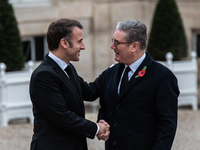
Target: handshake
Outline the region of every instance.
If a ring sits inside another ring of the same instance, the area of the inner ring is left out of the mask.
[[[101,120],[97,123],[99,127],[99,131],[96,136],[97,136],[98,139],[101,140],[107,141],[109,137],[110,133],[110,126],[106,121],[102,120]]]

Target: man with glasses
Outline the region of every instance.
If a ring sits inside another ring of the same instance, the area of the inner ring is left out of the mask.
[[[94,83],[100,92],[100,105],[101,105],[98,116],[98,121],[102,123],[110,125],[110,135],[108,140],[106,141],[105,146],[106,150],[170,150],[173,142],[177,126],[177,101],[179,94],[179,90],[176,77],[174,75],[169,69],[152,59],[149,53],[145,52],[147,40],[146,27],[143,23],[135,20],[131,20],[129,21],[123,21],[118,23],[114,34],[112,40],[111,48],[114,50],[115,56],[115,60],[119,63],[106,70],[96,79]]]

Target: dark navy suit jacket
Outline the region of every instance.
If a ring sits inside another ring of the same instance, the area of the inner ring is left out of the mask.
[[[106,143],[106,150],[170,150],[174,139],[177,126],[177,105],[179,90],[176,77],[174,75],[169,69],[157,62],[152,59],[150,55],[147,53],[146,57],[142,63],[136,71],[130,80],[127,89],[119,97],[118,92],[118,86],[120,78],[124,65],[120,63],[110,68],[105,71],[98,77],[94,83],[101,93],[100,98],[100,102],[101,106],[98,117],[98,120],[103,119],[107,121],[110,125],[111,130],[109,139]],[[138,74],[146,65],[146,69],[147,68],[144,76],[140,77],[136,77]]]

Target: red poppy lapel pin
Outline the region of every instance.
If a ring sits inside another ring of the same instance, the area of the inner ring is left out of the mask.
[[[138,74],[139,75],[135,76],[135,78],[142,77],[144,76],[146,72],[147,66],[144,66],[142,70],[138,72]]]

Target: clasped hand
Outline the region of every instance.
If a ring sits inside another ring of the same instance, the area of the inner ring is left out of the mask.
[[[110,126],[106,121],[102,120],[101,119],[98,123],[99,127],[99,131],[97,135],[98,139],[101,140],[107,141],[109,137],[110,133]]]

